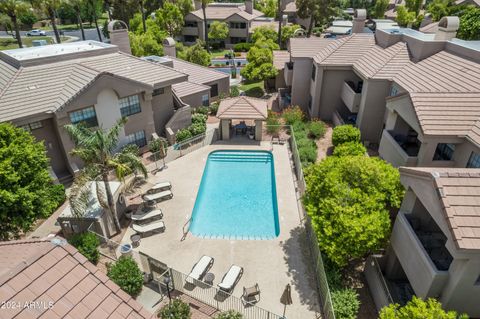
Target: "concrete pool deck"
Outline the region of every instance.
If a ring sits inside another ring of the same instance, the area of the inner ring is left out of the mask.
[[[243,286],[248,287],[258,283],[261,290],[261,301],[256,305],[279,315],[283,314],[283,306],[279,301],[286,284],[292,284],[292,305],[287,306],[286,315],[287,319],[302,319],[319,318],[319,305],[313,277],[309,267],[308,249],[304,243],[304,229],[301,222],[301,215],[298,208],[293,176],[287,145],[274,145],[273,148],[280,228],[280,235],[272,240],[231,240],[198,238],[189,233],[182,242],[183,226],[190,218],[208,155],[211,151],[222,149],[251,150],[271,150],[272,146],[267,142],[263,142],[259,145],[229,145],[219,140],[219,144],[209,145],[168,163],[168,168],[148,179],[149,184],[167,180],[172,182],[174,198],[158,204],[164,214],[165,232],[142,239],[137,249],[177,270],[187,274],[202,255],[208,255],[216,259],[210,271],[215,275],[214,286],[219,283],[232,264],[244,267],[244,272],[232,294],[237,297],[242,296]],[[122,241],[128,243],[133,231],[130,227]]]

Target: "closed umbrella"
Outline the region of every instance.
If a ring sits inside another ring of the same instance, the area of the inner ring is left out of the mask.
[[[292,303],[291,291],[291,287],[290,284],[287,284],[284,290],[280,299],[280,301],[284,306],[283,317],[285,317],[286,307],[287,305],[291,305]]]

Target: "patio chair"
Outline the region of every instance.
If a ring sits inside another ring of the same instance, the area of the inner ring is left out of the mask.
[[[224,276],[222,279],[222,282],[218,284],[218,287],[223,291],[230,293],[234,288],[237,283],[240,279],[243,274],[243,268],[235,265],[232,265],[228,271]]]
[[[154,194],[162,191],[169,190],[173,187],[169,181],[164,181],[166,182],[161,182],[156,184],[150,188],[147,192],[147,194]]]
[[[173,194],[170,190],[166,190],[158,193],[152,194],[144,194],[142,197],[144,201],[153,201],[157,202],[159,201],[173,198]]]
[[[195,284],[195,282],[201,280],[205,275],[209,269],[213,266],[214,260],[213,258],[205,255],[200,258],[200,259],[192,268],[191,272],[190,273],[186,279],[186,282],[191,284]]]
[[[132,224],[132,229],[136,232],[142,237],[150,235],[155,233],[162,232],[165,230],[165,225],[163,221],[157,221],[152,223],[144,225]]]
[[[257,283],[253,286],[248,288],[244,287],[243,290],[243,294],[241,298],[244,305],[244,306],[249,305],[253,305],[256,303],[260,301],[260,291],[258,283]]]
[[[131,220],[136,224],[147,223],[145,222],[161,219],[163,218],[163,213],[161,209],[154,209],[152,210],[142,211],[142,213],[140,214],[134,214],[131,216]]]

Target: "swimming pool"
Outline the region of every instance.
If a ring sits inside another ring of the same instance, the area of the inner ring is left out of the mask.
[[[248,240],[273,239],[279,235],[279,226],[277,200],[273,158],[272,152],[262,151],[244,151],[223,150],[210,153],[208,157],[192,214],[192,219],[189,230],[195,236],[205,238]]]

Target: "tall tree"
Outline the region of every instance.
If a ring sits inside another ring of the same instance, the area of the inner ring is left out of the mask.
[[[480,8],[473,6],[468,6],[460,15],[460,26],[457,34],[460,39],[467,40],[480,40]]]
[[[84,5],[83,0],[69,0],[69,3],[74,10],[76,15],[77,21],[80,27],[82,40],[86,40],[85,34],[83,26],[83,23],[81,15],[82,11],[82,6]]]
[[[207,52],[209,53],[210,51],[208,37],[208,24],[206,12],[206,9],[211,0],[200,0],[202,1],[201,4],[203,14],[204,28],[204,38]]]
[[[389,0],[376,0],[373,10],[373,15],[378,19],[383,19],[385,15],[385,13],[387,9],[389,4]]]
[[[184,19],[180,8],[176,5],[170,2],[165,2],[162,8],[156,11],[155,17],[157,23],[161,29],[166,30],[170,37],[174,37],[180,34],[182,30],[184,23]]]
[[[310,37],[315,21],[316,7],[316,1],[314,0],[296,0],[297,11],[297,15],[302,19],[310,19],[310,21],[309,26],[307,32],[307,36]]]
[[[283,16],[283,12],[281,4],[282,0],[278,0],[278,5],[277,3],[278,9],[278,35],[277,42],[280,48],[282,39],[281,35],[281,31]]]
[[[416,17],[419,13],[422,6],[423,0],[406,0],[405,3],[405,7],[409,10],[407,11],[415,12]]]
[[[144,33],[148,32],[147,31],[146,20],[145,15],[144,0],[139,0],[140,14],[141,12],[142,24]]]
[[[210,29],[208,34],[209,38],[215,41],[220,42],[224,40],[228,37],[229,31],[229,30],[228,26],[226,22],[216,21],[215,21],[211,24]]]
[[[93,130],[81,124],[77,125],[66,125],[65,128],[75,144],[75,148],[71,152],[72,155],[77,156],[84,162],[85,166],[80,175],[76,178],[69,197],[73,211],[77,214],[81,213],[86,204],[84,199],[85,197],[85,187],[86,183],[91,181],[98,182],[103,182],[106,198],[106,202],[102,194],[98,192],[99,188],[97,186],[97,197],[101,206],[110,213],[118,231],[121,229],[114,199],[109,182],[109,175],[113,171],[118,179],[122,180],[128,175],[138,170],[142,172],[145,177],[147,176],[147,171],[137,154],[131,152],[129,148],[125,148],[124,151],[116,153],[118,148],[119,136],[120,131],[126,122],[125,118],[120,120],[111,128],[107,130],[99,129]]]
[[[21,38],[18,20],[20,15],[29,9],[29,7],[27,3],[23,1],[19,0],[2,0],[0,3],[0,13],[7,15],[10,19],[14,27],[15,31],[15,35],[18,44],[21,49],[23,46],[22,40]]]
[[[210,54],[209,54],[207,50],[204,49],[201,41],[197,40],[196,44],[193,45],[189,47],[185,50],[185,60],[190,62],[204,66],[208,66],[210,64],[211,60]]]
[[[40,9],[43,10],[50,20],[54,33],[56,41],[56,43],[61,43],[61,40],[59,32],[57,27],[56,20],[56,12],[59,8],[61,4],[62,0],[37,0],[33,3]]]
[[[102,12],[103,4],[102,0],[86,0],[86,5],[88,12],[89,16],[91,17],[91,21],[93,20],[94,23],[96,28],[98,38],[99,38],[100,42],[102,42],[102,34],[99,27],[98,22],[98,18],[99,12]]]

